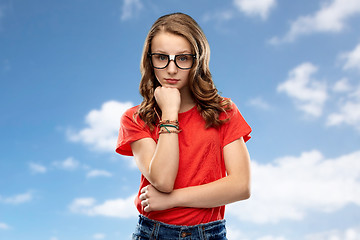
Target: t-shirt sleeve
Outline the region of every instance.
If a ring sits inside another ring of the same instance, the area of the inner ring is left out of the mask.
[[[236,105],[233,102],[232,107],[232,108],[228,113],[227,117],[229,118],[229,121],[224,124],[223,127],[223,147],[232,142],[242,137],[246,143],[251,138],[250,134],[252,130],[241,114]]]
[[[116,152],[122,155],[133,156],[133,154],[131,148],[131,143],[140,139],[145,138],[151,137],[151,134],[149,129],[141,119],[137,118],[136,122],[133,117],[134,111],[135,113],[134,108],[127,110],[122,116],[120,122],[120,126],[117,143],[116,148]]]

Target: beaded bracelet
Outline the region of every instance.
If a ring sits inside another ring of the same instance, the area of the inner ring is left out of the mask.
[[[163,133],[176,133],[177,134],[181,132],[181,130],[165,130],[163,129],[159,131],[159,135]]]
[[[158,123],[161,125],[162,124],[170,124],[179,125],[179,124],[178,120],[162,120]]]
[[[159,134],[164,133],[178,133],[182,130],[179,129],[179,124],[178,120],[160,120],[159,125],[158,125],[160,128]],[[177,129],[175,130],[169,130],[168,127],[171,127]],[[165,129],[160,129],[163,128]]]

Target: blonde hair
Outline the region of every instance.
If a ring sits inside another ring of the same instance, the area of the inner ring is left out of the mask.
[[[231,109],[230,100],[222,98],[219,94],[213,82],[209,68],[210,52],[210,48],[205,35],[200,27],[194,19],[187,15],[182,13],[175,13],[161,16],[152,26],[145,40],[140,67],[142,77],[140,83],[139,90],[143,100],[138,109],[137,114],[152,130],[158,121],[155,111],[162,113],[156,102],[154,95],[155,88],[160,85],[155,76],[153,68],[150,63],[148,56],[150,52],[152,39],[160,32],[166,32],[181,36],[188,40],[196,57],[195,62],[189,74],[189,87],[193,98],[197,105],[198,110],[206,122],[206,127],[215,127],[221,125],[225,120],[219,120],[219,113]]]

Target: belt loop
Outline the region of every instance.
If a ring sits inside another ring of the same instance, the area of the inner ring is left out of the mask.
[[[150,240],[157,240],[158,238],[159,231],[160,225],[159,223],[154,223],[153,229],[150,237]]]
[[[201,240],[208,240],[206,239],[205,230],[205,226],[203,225],[199,225],[198,228],[200,239]]]

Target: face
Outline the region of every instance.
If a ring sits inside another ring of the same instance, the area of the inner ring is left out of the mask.
[[[151,53],[157,53],[169,55],[192,54],[190,42],[185,38],[181,36],[166,32],[160,32],[152,39],[151,46]],[[189,76],[190,70],[183,70],[177,67],[174,61],[170,61],[168,66],[163,69],[158,69],[154,68],[154,72],[156,77],[160,84],[164,87],[171,87],[178,88],[181,92],[189,90],[188,86],[189,82]]]

